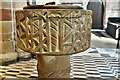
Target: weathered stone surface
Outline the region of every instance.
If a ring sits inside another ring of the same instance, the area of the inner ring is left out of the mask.
[[[12,22],[10,21],[0,21],[0,37],[1,41],[7,41],[12,40]]]
[[[3,2],[5,1],[1,2],[1,5],[0,9],[10,9],[11,7],[11,1],[9,1],[11,0],[7,1]]]
[[[16,42],[17,40],[17,46],[23,50],[27,52],[30,52],[36,54],[37,56],[38,66],[37,64],[38,74],[38,78],[69,78],[70,68],[70,56],[68,55],[74,54],[79,52],[84,51],[90,47],[90,37],[91,31],[92,18],[91,19],[92,12],[87,10],[73,9],[62,9],[57,10],[49,9],[42,9],[38,10],[32,9],[34,10],[25,10],[17,11],[16,14],[16,29],[17,37]],[[50,55],[48,56],[45,55]]]
[[[12,62],[15,63],[12,61],[16,61],[18,57],[18,54],[15,52],[7,52],[4,54],[0,54],[0,65],[4,65],[9,64]]]
[[[0,20],[0,33],[2,33],[2,24]]]
[[[0,9],[2,9],[2,3],[0,1]]]
[[[9,9],[0,9],[0,13],[2,14],[2,20],[0,17],[0,21],[8,21],[12,20],[11,14],[11,10]]]
[[[50,78],[70,78],[70,56],[69,55],[65,56],[49,56],[39,55],[37,56],[38,66],[38,74],[39,72],[38,77],[41,78],[47,78],[45,77]]]
[[[24,52],[18,52],[18,56],[19,54],[18,58],[20,61],[23,60],[28,60],[32,58],[30,53]]]
[[[0,21],[0,33],[11,33],[12,31],[12,21]]]
[[[1,39],[2,37],[2,41],[11,41],[12,39],[12,33],[5,33],[1,34],[0,32],[0,36],[2,36]]]
[[[90,35],[91,31],[92,17],[91,19],[92,12],[88,10],[84,10],[78,9],[72,10],[74,9],[69,10],[65,9],[61,10],[57,10],[45,9],[36,10],[34,9],[32,10],[28,9],[30,10],[25,10],[17,11],[16,14],[16,23],[17,45],[20,48],[28,52],[30,52],[36,54],[51,55],[55,56],[62,55],[68,55],[78,53],[82,51],[84,51],[90,47]]]
[[[13,52],[14,50],[13,41],[7,41],[3,42],[0,42],[0,53]]]
[[[18,54],[18,59],[21,60],[28,60],[32,58],[32,54],[30,53],[28,53],[16,47],[16,51]]]

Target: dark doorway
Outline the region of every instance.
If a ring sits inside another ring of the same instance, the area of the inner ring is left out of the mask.
[[[104,10],[104,6],[102,0],[90,0],[88,3],[87,8],[88,10],[92,10],[93,14],[92,15],[93,22],[92,25],[92,29],[103,29],[103,18]]]

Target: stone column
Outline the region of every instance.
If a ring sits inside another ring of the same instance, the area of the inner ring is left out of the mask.
[[[0,58],[0,65],[5,65],[10,63],[7,62],[16,61],[17,57],[17,53],[15,53],[15,49],[14,44],[15,42],[13,36],[13,32],[12,27],[13,29],[12,20],[12,13],[11,0],[6,0],[8,1],[4,2],[2,0],[1,4],[0,11],[2,18],[1,16],[0,23],[0,56],[3,56],[1,57]]]

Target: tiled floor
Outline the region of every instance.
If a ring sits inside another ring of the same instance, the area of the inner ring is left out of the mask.
[[[120,68],[119,70],[120,65],[119,60],[120,62],[119,54],[120,56],[120,50],[106,48],[102,49],[104,48],[90,48],[90,49],[86,51],[79,54],[72,55],[71,58],[71,78],[81,78],[90,80],[88,79],[92,78],[96,78],[94,79],[90,79],[93,80],[100,80],[98,79],[103,80],[101,79],[116,80],[118,78],[120,78],[118,75],[120,74]],[[37,61],[34,59],[33,59],[29,61],[22,61],[18,63],[9,65],[10,66],[0,66],[0,74],[2,74],[2,76],[9,78],[36,78],[38,76],[37,73],[37,67],[36,69]]]
[[[119,60],[120,60],[119,56],[120,54],[120,50],[112,49],[95,48],[91,48],[89,52],[90,53],[85,53],[85,52],[81,55],[82,54],[78,55],[73,56],[75,55],[73,55],[71,59],[72,68],[71,72],[72,71],[73,78],[85,78],[89,80],[89,78],[97,77],[96,78],[96,79],[98,78],[112,80],[117,80],[115,79],[120,78],[118,75],[119,75],[120,71],[119,67],[120,67],[119,63],[120,64]]]

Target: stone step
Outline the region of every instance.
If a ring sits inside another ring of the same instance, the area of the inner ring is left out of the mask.
[[[15,63],[18,57],[18,54],[15,52],[6,52],[8,53],[0,54],[0,65],[6,65],[11,63]]]

